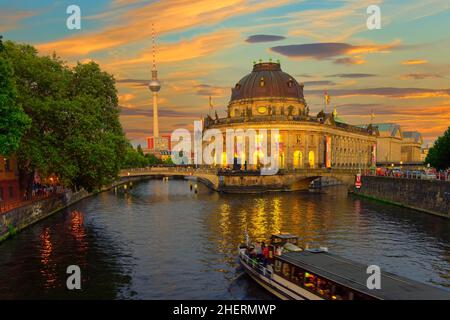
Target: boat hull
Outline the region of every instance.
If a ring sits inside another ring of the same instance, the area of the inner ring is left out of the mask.
[[[244,255],[241,253],[239,256],[239,260],[246,273],[261,286],[269,292],[275,296],[283,300],[316,300],[320,298],[309,293],[299,287],[295,289],[294,285],[289,283],[283,279],[275,275],[271,274],[263,274],[250,265]]]

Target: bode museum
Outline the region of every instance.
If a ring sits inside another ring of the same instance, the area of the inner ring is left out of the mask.
[[[279,129],[279,154],[278,165],[280,169],[334,168],[357,169],[373,168],[377,166],[420,166],[424,163],[421,157],[422,137],[420,133],[415,131],[403,131],[399,125],[394,123],[385,123],[354,125],[347,124],[338,117],[336,110],[327,114],[324,109],[315,115],[311,114],[303,92],[303,84],[297,82],[294,77],[282,71],[279,61],[254,63],[252,72],[242,78],[232,89],[231,98],[227,107],[227,116],[223,118],[207,116],[204,120],[204,129],[220,129],[224,136],[227,129],[241,130]],[[242,167],[252,155],[255,159],[256,154],[250,155],[246,144],[245,154],[235,155]],[[230,168],[223,156],[221,166]],[[247,169],[255,169],[258,165],[249,165]]]
[[[207,116],[204,120],[204,129],[219,129],[224,135],[227,129],[241,130],[279,129],[279,154],[278,165],[280,169],[333,168],[368,168],[376,165],[376,147],[378,131],[371,125],[364,127],[353,126],[340,121],[336,112],[328,113],[322,111],[315,115],[311,115],[303,91],[303,84],[299,84],[292,76],[282,71],[280,63],[268,62],[254,63],[252,72],[245,76],[233,87],[230,101],[227,108],[227,117],[223,118]],[[253,155],[249,155],[247,144],[245,154],[235,155],[243,165]],[[255,165],[249,165],[247,169],[255,169]],[[222,165],[226,164],[225,160]]]

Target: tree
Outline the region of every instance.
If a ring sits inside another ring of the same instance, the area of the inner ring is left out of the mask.
[[[124,159],[122,166],[123,169],[136,168],[140,168],[145,167],[149,165],[149,162],[147,158],[137,150],[134,149],[131,144],[129,144],[126,149]]]
[[[157,158],[154,154],[149,153],[144,156],[147,158],[148,165],[153,165],[162,163],[161,162],[161,160]]]
[[[444,170],[450,167],[450,126],[443,136],[439,137],[434,144],[432,148],[430,148],[429,152],[424,162],[428,164],[433,167],[439,170]]]
[[[56,174],[65,185],[71,187],[81,187],[90,191],[114,181],[121,167],[127,142],[119,121],[118,101],[114,78],[105,72],[95,63],[81,64],[71,68],[55,55],[51,56],[39,56],[35,48],[28,45],[19,45],[9,41],[5,45],[4,55],[13,65],[18,94],[17,100],[23,107],[25,112],[32,120],[32,125],[23,137],[17,152],[23,188],[29,190],[36,170],[42,175]]]
[[[142,148],[140,144],[137,146],[137,151],[140,155],[144,156],[144,153]]]
[[[7,156],[16,151],[19,146],[19,143],[24,133],[29,127],[31,122],[30,118],[26,115],[21,107],[17,102],[17,92],[13,82],[13,71],[9,62],[0,55],[0,154],[6,156]],[[1,37],[0,39],[0,49],[2,48]]]

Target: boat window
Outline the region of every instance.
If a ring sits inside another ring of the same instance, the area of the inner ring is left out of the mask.
[[[274,269],[275,273],[280,274],[281,272],[281,268],[282,262],[280,260],[276,259],[275,262],[275,267]]]
[[[332,288],[331,297],[332,300],[347,300],[348,298],[348,289],[338,284],[333,284]]]
[[[289,279],[290,278],[291,268],[290,264],[289,264],[285,262],[284,261],[282,268],[282,274],[285,278]]]
[[[312,291],[315,291],[316,289],[316,276],[308,272],[305,272],[304,287]]]
[[[332,283],[329,281],[325,279],[318,277],[317,278],[317,293],[323,297],[324,297],[327,299],[331,299]]]
[[[295,266],[291,266],[291,281],[297,284],[299,284],[299,280],[298,275],[299,268]]]

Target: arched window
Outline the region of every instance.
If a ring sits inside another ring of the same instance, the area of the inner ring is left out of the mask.
[[[287,83],[288,87],[291,88],[292,88],[294,84],[293,79],[290,78]]]
[[[261,77],[260,82],[260,87],[264,87],[265,83],[264,77]]]
[[[315,166],[315,158],[314,151],[310,151],[308,155],[308,160],[309,166],[310,168],[314,168]]]
[[[294,152],[294,167],[295,169],[304,167],[303,166],[303,155],[301,151],[298,150]]]

